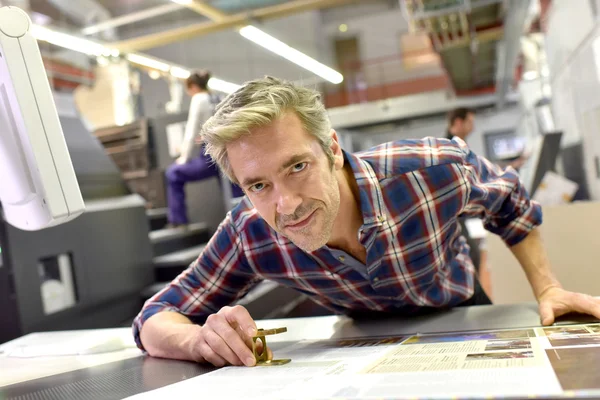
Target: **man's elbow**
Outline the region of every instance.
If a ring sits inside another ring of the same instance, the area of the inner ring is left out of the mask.
[[[155,338],[158,333],[157,331],[161,321],[157,321],[157,317],[160,313],[154,315],[144,322],[140,329],[139,336],[139,341],[142,348],[147,353],[151,356],[158,357],[159,349],[156,345],[157,340],[156,342]]]

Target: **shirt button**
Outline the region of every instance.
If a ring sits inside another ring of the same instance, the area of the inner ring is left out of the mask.
[[[344,256],[340,256],[338,257],[339,261],[344,262],[345,261],[345,257]]]
[[[378,279],[380,278],[376,277],[374,279],[373,277],[373,282],[377,282],[380,280]]]
[[[379,221],[380,222],[384,222],[385,220],[385,218],[384,217],[380,215],[380,216],[377,217]]]

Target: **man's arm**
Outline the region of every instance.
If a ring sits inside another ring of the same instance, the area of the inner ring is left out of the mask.
[[[563,288],[552,272],[548,261],[539,230],[536,228],[529,233],[521,242],[509,248],[522,266],[536,298],[538,299],[551,288]]]
[[[530,199],[517,174],[512,168],[503,170],[485,159],[477,156],[461,141],[457,141],[464,155],[464,163],[461,168],[469,188],[469,196],[464,210],[465,214],[482,218],[487,229],[500,236],[511,250],[521,265],[529,281],[540,306],[540,315],[542,323],[546,325],[553,323],[555,318],[570,312],[578,312],[593,315],[600,319],[600,301],[584,294],[569,292],[563,289],[553,274],[537,227],[542,223],[541,206]]]
[[[533,290],[534,294],[540,305],[540,317],[543,325],[550,325],[554,322],[555,318],[570,312],[577,312],[592,315],[600,319],[600,300],[584,294],[570,292],[563,289],[560,283],[555,277],[551,270],[539,231],[535,228],[520,242],[510,248],[524,270]]]
[[[229,363],[235,365],[253,365],[254,359],[249,347],[251,336],[255,334],[256,325],[246,310],[242,306],[231,307],[227,306],[244,294],[257,280],[244,261],[240,236],[227,216],[198,259],[169,285],[146,302],[143,308],[134,321],[134,337],[138,346],[153,356],[207,362],[220,366]],[[192,322],[206,320],[202,327]]]
[[[188,318],[177,312],[169,311],[165,311],[153,315],[144,324],[140,333],[140,339],[149,355],[156,357],[195,361],[200,362],[202,357],[197,353],[195,344],[199,335],[200,326],[195,324]]]

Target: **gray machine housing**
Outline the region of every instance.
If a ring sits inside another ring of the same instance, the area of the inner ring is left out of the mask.
[[[124,182],[119,171],[96,138],[88,131],[77,117],[61,117],[61,122],[69,151],[86,206],[86,212],[76,219],[62,225],[35,232],[22,231],[0,220],[0,324],[0,344],[29,332],[69,329],[81,329],[119,326],[128,323],[140,308],[139,292],[153,282],[152,249],[148,236],[149,227],[143,198],[131,193]],[[65,253],[70,259],[76,298],[75,305],[67,309],[46,315],[43,308],[41,291],[40,260],[49,259]]]

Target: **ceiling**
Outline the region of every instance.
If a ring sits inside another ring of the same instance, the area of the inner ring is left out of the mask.
[[[97,4],[106,9],[112,18],[120,17],[125,15],[147,10],[173,3],[169,0],[92,0]],[[279,4],[286,3],[286,0],[205,0],[204,2],[228,14],[254,10],[260,8]],[[79,28],[83,27],[81,21],[75,20],[49,0],[30,0],[30,4],[31,10],[45,15],[49,17],[53,20],[54,24],[72,28]],[[166,13],[162,15],[127,25],[129,28],[133,25],[160,25],[165,22],[178,21],[176,20],[199,22],[208,21],[208,18],[186,7],[182,6],[179,10]]]
[[[170,3],[170,0],[97,0],[97,2],[106,7],[113,16],[118,16],[137,11],[154,7],[168,3]],[[207,0],[205,2],[221,10],[226,13],[231,13],[265,7],[286,2],[286,0]]]
[[[502,0],[473,0],[469,2],[462,0],[450,0],[443,2],[436,0],[428,0],[416,1],[407,0],[407,10],[412,20],[414,31],[424,31],[429,34],[434,48],[439,54],[452,83],[454,89],[457,94],[471,94],[494,90],[496,85],[498,43],[503,40],[504,34],[505,6]]]
[[[450,47],[439,52],[454,85],[454,89],[459,93],[469,91],[484,90],[495,86],[495,82],[497,62],[497,46],[503,35],[503,19],[504,15],[500,2],[474,9],[472,13],[467,14],[468,25],[471,33],[471,39],[459,46]],[[483,37],[484,39],[477,39]]]
[[[397,2],[404,10],[412,32],[428,33],[434,49],[438,53],[456,94],[476,94],[494,90],[497,83],[499,43],[503,42],[508,33],[507,2],[519,0],[326,0],[306,0],[305,3],[320,3],[313,8],[340,7],[343,2],[354,5],[365,2]],[[86,19],[84,3],[106,10],[105,18],[112,19],[166,6],[170,11],[115,28],[113,40],[100,36],[96,38],[111,42],[113,46],[123,51],[147,51],[203,34],[230,29],[234,26],[219,23],[227,15],[236,15],[246,21],[245,12],[266,8],[301,2],[305,0],[195,0],[197,8],[190,6],[177,7],[171,0],[77,0],[77,4],[71,0],[30,0],[32,10],[50,17],[53,24],[79,31],[90,24]],[[80,8],[79,21],[74,18],[69,8]],[[204,30],[203,25],[218,26],[213,30]],[[205,5],[209,5],[209,13],[200,10]],[[216,11],[210,15],[210,6]],[[92,25],[103,21],[91,21]],[[274,13],[275,18],[282,16]]]
[[[187,5],[177,4],[177,0],[76,0],[29,0],[31,11],[50,17],[49,24],[80,35],[84,28],[93,29],[97,25],[103,25],[107,22],[111,24],[110,29],[104,27],[91,33],[85,33],[89,37],[106,42],[112,42],[113,46],[123,51],[141,51],[213,32],[235,28],[241,23],[255,18],[260,22],[270,19],[277,19],[300,12],[319,9],[324,10],[359,3],[363,0],[192,0],[192,4]],[[131,44],[131,40],[147,35],[153,44]],[[177,28],[196,30],[200,31],[187,35],[180,35]],[[149,37],[167,34],[168,38],[163,37],[165,43],[158,43]],[[220,20],[226,19],[230,17],[229,21],[221,25]],[[383,0],[367,0],[373,4]],[[238,22],[232,23],[235,18]],[[201,24],[208,25],[202,28]]]
[[[212,0],[207,2],[208,3],[221,10],[227,13],[233,13],[237,12],[265,7],[286,2],[286,0]]]

